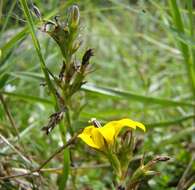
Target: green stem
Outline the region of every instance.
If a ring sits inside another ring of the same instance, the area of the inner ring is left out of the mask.
[[[63,171],[61,176],[60,177],[59,190],[63,190],[65,189],[69,174],[70,166],[70,153],[69,149],[65,149],[64,152],[63,167]]]
[[[64,155],[63,160],[63,169],[62,173],[59,177],[60,181],[59,182],[59,190],[63,190],[65,189],[69,174],[70,168],[70,151],[69,149],[65,149],[63,155]],[[60,124],[60,131],[62,140],[64,145],[67,143],[66,137],[68,126],[69,125],[66,116],[64,119],[64,123],[63,120]]]
[[[26,0],[20,0],[20,3],[22,6],[23,11],[28,22],[27,21],[30,31],[30,32],[34,46],[36,50],[38,56],[41,64],[41,68],[44,74],[46,82],[51,93],[55,100],[56,106],[57,104],[57,102],[56,91],[50,79],[49,74],[47,70],[46,64],[41,51],[41,47],[37,38],[36,37],[35,31],[34,24],[33,20],[28,7],[27,2]]]

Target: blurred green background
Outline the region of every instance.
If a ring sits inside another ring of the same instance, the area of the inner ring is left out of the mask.
[[[95,55],[92,59],[93,72],[87,77],[87,82],[80,94],[75,100],[76,104],[84,106],[78,118],[75,122],[75,128],[84,127],[82,123],[86,123],[90,118],[94,117],[103,122],[126,117],[143,122],[147,128],[147,134],[138,137],[142,140],[142,145],[138,151],[138,155],[145,153],[150,156],[160,154],[172,157],[170,163],[159,165],[160,175],[149,181],[149,185],[141,189],[175,189],[189,162],[195,149],[193,138],[195,130],[193,121],[195,117],[194,112],[195,106],[193,85],[190,81],[195,73],[194,54],[195,43],[193,34],[194,14],[194,6],[190,9],[187,1],[177,1],[177,7],[172,9],[168,1],[152,0],[64,0],[46,0],[42,1],[34,0],[33,2],[40,10],[43,17],[52,19],[56,15],[60,15],[61,19],[66,18],[66,12],[68,7],[73,4],[79,5],[81,12],[81,38],[83,42],[78,59],[81,59],[83,52],[88,48],[94,48]],[[1,0],[0,5],[0,46],[1,50],[0,73],[0,93],[7,105],[16,124],[20,137],[19,143],[15,131],[10,124],[2,102],[0,106],[0,134],[17,147],[23,146],[27,155],[33,158],[35,163],[39,163],[48,157],[61,143],[59,132],[56,128],[47,138],[40,128],[47,123],[49,115],[53,113],[53,108],[46,88],[40,84],[44,82],[38,57],[29,34],[26,21],[19,1]],[[110,173],[105,170],[89,168],[78,172],[77,189],[111,189],[108,185],[111,180]],[[41,26],[37,23],[36,27],[37,37],[41,45],[41,50],[49,69],[55,73],[59,72],[61,55],[54,41],[47,35],[39,30]],[[11,167],[22,167],[23,162],[13,150],[0,139],[0,174],[4,169],[6,163]],[[46,174],[40,180],[33,178],[27,182],[42,187],[41,189],[56,189],[56,174]],[[87,152],[80,156],[79,151],[75,162],[82,164],[94,163],[93,159],[94,155],[100,160],[102,160],[95,152]],[[17,183],[8,182],[0,182],[0,189],[17,189]],[[61,156],[50,163],[50,167],[61,167]],[[182,21],[182,25],[178,24],[180,19],[172,16],[178,8]],[[191,165],[188,178],[195,176],[195,165]],[[188,67],[191,63],[193,73],[190,79]],[[32,8],[32,2],[28,0],[29,8]],[[183,47],[187,47],[188,53]],[[186,60],[186,54],[190,60]],[[36,24],[37,19],[33,17]]]

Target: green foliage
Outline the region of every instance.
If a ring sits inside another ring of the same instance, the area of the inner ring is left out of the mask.
[[[162,174],[150,180],[140,189],[175,189],[186,170],[190,162],[194,148],[194,125],[195,115],[194,111],[195,103],[195,51],[194,26],[195,8],[192,1],[172,0],[168,1],[152,0],[147,1],[139,0],[135,1],[129,0],[120,1],[116,0],[100,1],[96,0],[92,1],[71,0],[65,1],[48,0],[47,3],[36,0],[34,2],[39,9],[44,20],[53,20],[54,16],[59,15],[63,19],[67,18],[67,13],[69,5],[78,4],[81,10],[81,31],[83,43],[80,52],[73,58],[81,61],[84,51],[90,47],[94,49],[95,55],[92,62],[93,69],[86,79],[87,83],[82,86],[82,91],[72,97],[74,113],[71,113],[74,131],[86,126],[89,119],[95,117],[103,123],[107,121],[126,117],[141,121],[148,128],[145,136],[138,134],[138,142],[135,151],[138,157],[146,152],[146,161],[157,154],[167,155],[172,158],[170,162],[164,165],[159,165],[157,169]],[[0,134],[10,143],[6,144],[0,137],[0,177],[10,174],[6,168],[14,169],[11,173],[20,173],[19,169],[29,170],[38,166],[52,154],[62,143],[60,131],[57,126],[48,137],[40,130],[48,122],[48,116],[52,114],[57,104],[53,78],[49,74],[46,66],[56,77],[61,68],[60,61],[63,57],[54,40],[42,32],[42,22],[32,14],[32,1],[21,0],[11,2],[6,0],[0,2],[0,93],[6,104],[17,128],[17,135],[1,102],[0,107]],[[112,173],[105,159],[85,146],[78,140],[68,153],[60,154],[47,165],[47,169],[54,168],[55,170],[42,172],[43,178],[32,175],[27,178],[19,178],[20,182],[12,180],[0,181],[0,189],[12,189],[27,186],[36,189],[57,189],[57,180],[56,172],[67,178],[67,189],[112,189]],[[192,164],[184,181],[186,183],[195,176],[195,169]],[[71,157],[70,176],[65,171],[69,152]],[[31,164],[24,163],[23,158],[29,160]],[[66,185],[61,183],[61,187]],[[182,189],[187,189],[190,185]]]

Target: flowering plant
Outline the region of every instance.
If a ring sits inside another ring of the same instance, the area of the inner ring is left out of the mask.
[[[92,118],[92,125],[85,127],[84,130],[77,136],[88,145],[94,149],[102,153],[106,156],[110,163],[113,169],[115,177],[115,183],[118,189],[136,189],[139,185],[141,181],[145,179],[146,176],[153,176],[157,174],[157,172],[150,169],[159,161],[166,161],[170,158],[166,157],[157,157],[153,159],[144,165],[142,161],[139,167],[129,176],[128,171],[129,165],[133,158],[133,152],[135,145],[135,139],[133,135],[133,132],[137,127],[145,132],[146,128],[142,123],[126,118],[120,120],[112,121],[107,123],[103,126],[96,120]],[[123,134],[120,145],[119,146],[117,136],[118,138],[120,131],[125,128],[129,129]]]
[[[128,119],[121,119],[121,120],[109,122],[102,127],[100,126],[101,127],[91,125],[86,127],[83,131],[78,137],[82,139],[85,143],[94,148],[97,149],[104,151],[106,149],[111,148],[111,147],[114,143],[121,129],[122,129],[125,127],[131,128],[132,129],[136,129],[136,126],[144,131],[146,130],[145,126],[141,123]]]

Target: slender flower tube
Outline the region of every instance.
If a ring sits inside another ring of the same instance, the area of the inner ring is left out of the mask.
[[[143,124],[136,121],[130,120],[132,119],[125,119],[127,118],[115,121],[113,121],[109,122],[102,127],[98,128],[94,126],[88,126],[85,128],[84,129],[82,133],[77,136],[82,139],[86,144],[96,149],[102,150],[102,151],[106,149],[106,147],[111,146],[114,144],[115,140],[117,137],[122,128],[126,127],[134,129],[138,128],[137,127],[141,129],[145,132],[146,129],[144,125]]]

